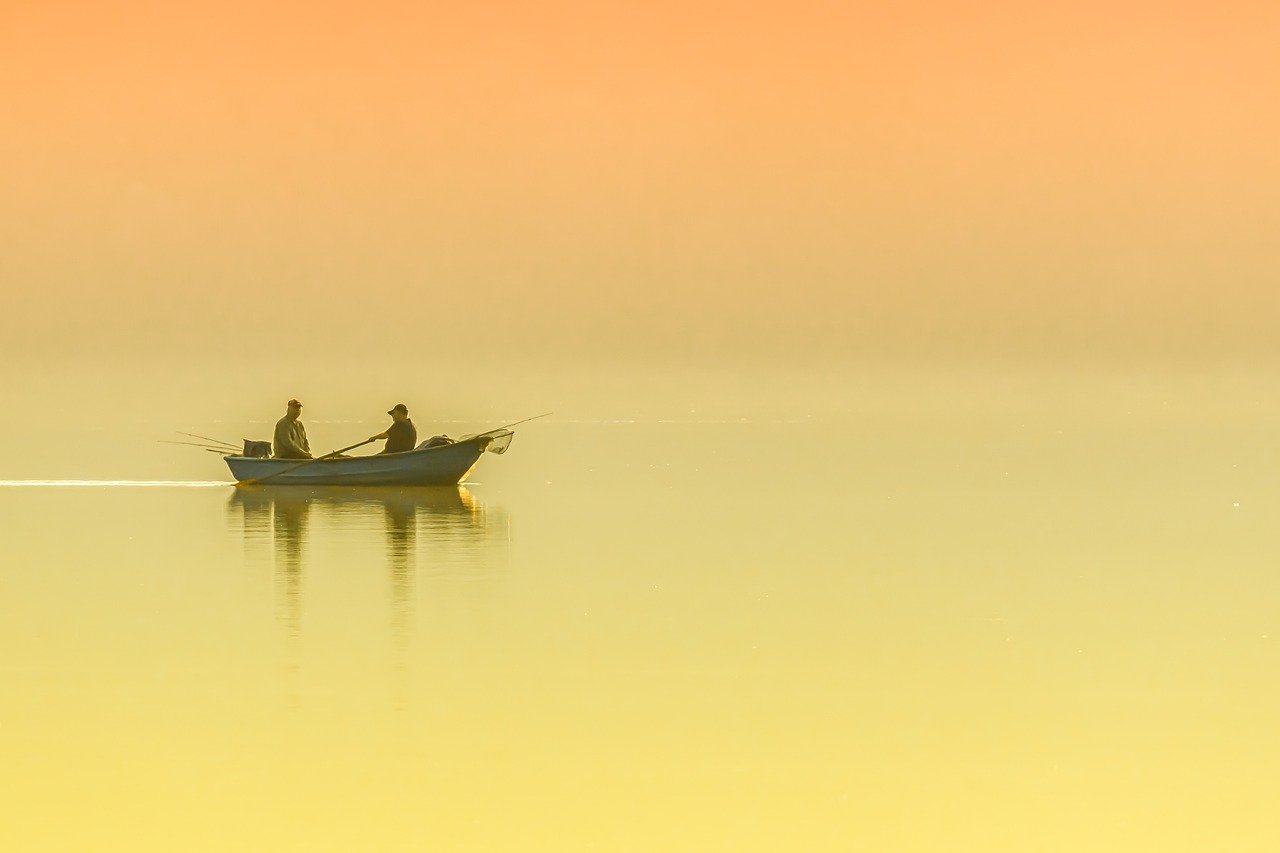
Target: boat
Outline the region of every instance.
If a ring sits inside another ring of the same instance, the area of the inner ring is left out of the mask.
[[[381,486],[455,486],[469,475],[485,452],[503,453],[510,444],[513,432],[503,429],[462,439],[449,444],[430,446],[431,442],[424,442],[412,451],[349,457],[332,454],[312,460],[261,458],[238,455],[225,455],[225,460],[234,478],[242,485]]]

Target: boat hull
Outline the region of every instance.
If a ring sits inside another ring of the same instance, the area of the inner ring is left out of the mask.
[[[470,473],[485,451],[486,439],[475,438],[444,446],[420,449],[399,453],[317,460],[307,465],[296,459],[264,459],[230,455],[224,458],[234,478],[241,483],[259,483],[265,485],[362,486],[437,486],[458,484]]]

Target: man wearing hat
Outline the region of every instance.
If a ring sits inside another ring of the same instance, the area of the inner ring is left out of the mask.
[[[416,428],[409,417],[408,409],[403,403],[399,403],[387,412],[393,419],[393,424],[384,432],[370,437],[370,441],[385,439],[386,443],[380,454],[405,452],[414,449],[416,445]]]
[[[300,419],[302,404],[296,398],[288,401],[286,415],[278,421],[275,427],[273,443],[273,453],[276,458],[299,459],[312,459],[305,428]]]

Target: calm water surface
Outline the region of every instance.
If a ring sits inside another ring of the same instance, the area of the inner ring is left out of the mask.
[[[1272,408],[1257,395],[1222,391],[1221,407],[1164,387],[1102,400],[1095,409],[957,398],[934,407],[891,401],[821,418],[618,422],[554,420],[521,428],[510,454],[486,458],[463,489],[430,490],[232,489],[216,456],[167,448],[145,475],[158,482],[0,485],[3,797],[0,841],[6,849],[558,849],[1179,850],[1274,849],[1280,614]],[[143,424],[128,435],[162,435],[167,425]],[[182,426],[219,435],[217,423]]]

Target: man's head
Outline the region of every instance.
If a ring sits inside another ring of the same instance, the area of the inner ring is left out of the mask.
[[[388,411],[388,414],[392,416],[394,420],[399,421],[407,419],[409,414],[406,406],[402,403],[397,403],[392,409]]]
[[[287,413],[289,417],[295,420],[300,416],[302,408],[302,403],[296,399],[292,399],[288,401],[287,408]]]

